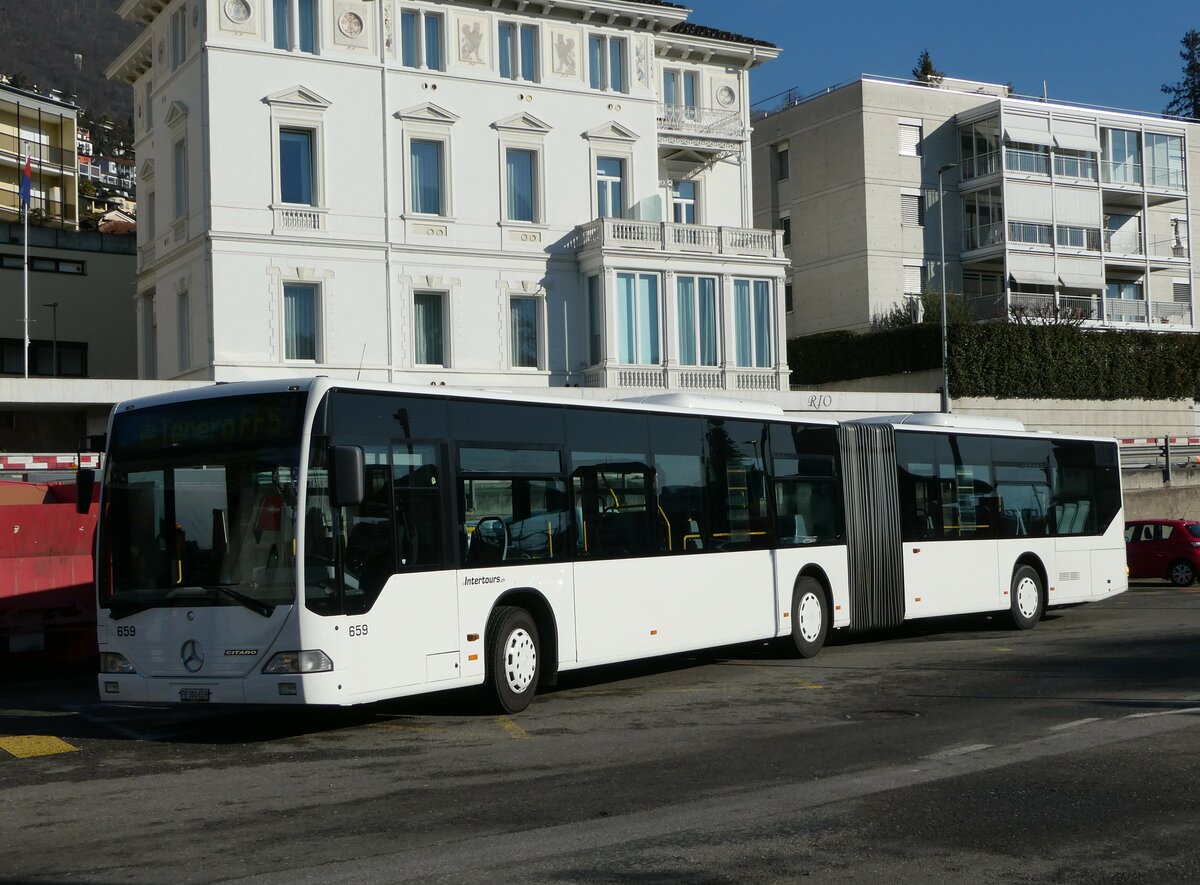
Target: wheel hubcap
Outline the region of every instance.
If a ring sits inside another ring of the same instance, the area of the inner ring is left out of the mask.
[[[814,593],[804,593],[797,607],[797,620],[799,632],[803,640],[807,642],[813,642],[818,638],[822,625],[822,614],[820,602]]]
[[[509,634],[505,647],[505,670],[508,687],[515,693],[519,694],[528,689],[533,680],[536,669],[537,654],[532,636],[525,629],[519,628]]]
[[[1172,575],[1173,579],[1178,583],[1191,583],[1193,576],[1192,571],[1187,565],[1176,565],[1173,570]]]
[[[1032,578],[1023,577],[1018,584],[1016,592],[1018,610],[1023,617],[1031,618],[1036,614],[1039,601],[1039,593],[1037,584]]]

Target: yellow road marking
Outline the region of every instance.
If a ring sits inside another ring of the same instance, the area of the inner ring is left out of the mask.
[[[799,680],[794,680],[794,684],[801,688],[808,689],[823,689],[823,686],[807,680],[797,679]]]
[[[514,739],[529,739],[528,733],[512,719],[506,716],[501,716],[496,719],[497,724],[503,729]]]
[[[15,736],[0,737],[0,749],[8,753],[12,756],[21,759],[79,751],[78,747],[71,745],[56,737],[37,735],[19,735]]]

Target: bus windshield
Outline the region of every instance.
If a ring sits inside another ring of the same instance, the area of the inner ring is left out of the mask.
[[[106,469],[99,577],[100,604],[118,618],[157,606],[242,606],[268,618],[276,606],[295,602],[295,516],[299,453],[299,399],[275,396],[167,405],[116,415]]]

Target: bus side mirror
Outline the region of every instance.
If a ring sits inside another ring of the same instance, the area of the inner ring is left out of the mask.
[[[352,506],[362,503],[365,496],[365,469],[363,449],[356,446],[333,446],[330,450],[330,494],[331,506],[336,507]]]
[[[79,468],[76,475],[76,511],[80,514],[86,514],[90,511],[95,483],[95,470],[91,468]]]

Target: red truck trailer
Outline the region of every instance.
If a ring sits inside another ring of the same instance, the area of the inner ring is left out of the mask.
[[[93,552],[97,507],[94,500],[87,514],[79,514],[75,505],[76,488],[73,482],[0,481],[0,655],[12,660],[31,659],[53,663],[78,663],[97,656],[93,580]]]

